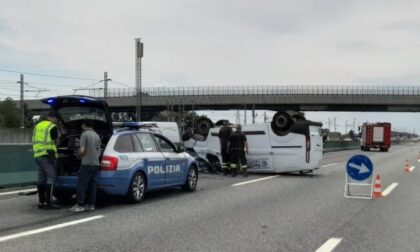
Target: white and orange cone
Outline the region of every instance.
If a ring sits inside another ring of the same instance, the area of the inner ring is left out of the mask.
[[[417,162],[420,162],[420,151],[417,158]]]
[[[410,166],[408,160],[409,159],[407,159],[404,164],[404,171],[406,172],[410,172]]]
[[[374,188],[372,193],[372,197],[374,198],[378,198],[382,197],[381,186],[380,176],[378,173],[375,180]]]

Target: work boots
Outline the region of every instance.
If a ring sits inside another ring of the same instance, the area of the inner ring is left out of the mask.
[[[52,198],[53,186],[52,184],[49,184],[45,185],[45,195],[44,193],[45,200],[45,204],[43,208],[49,210],[56,210],[61,208],[61,207],[53,203],[52,202]]]
[[[243,169],[243,177],[247,177],[248,175],[247,168],[243,168],[242,171]]]
[[[38,184],[37,185],[37,189],[39,201],[38,204],[38,208],[41,209],[44,207],[45,203],[45,189],[44,185]]]
[[[227,176],[229,174],[229,170],[226,168],[224,168],[223,171],[223,176]]]

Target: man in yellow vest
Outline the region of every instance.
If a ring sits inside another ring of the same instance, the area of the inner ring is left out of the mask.
[[[39,209],[60,209],[60,207],[52,203],[52,196],[53,188],[56,178],[56,168],[57,148],[59,141],[58,130],[56,125],[57,121],[57,115],[52,111],[47,114],[47,119],[40,122],[35,126],[32,139],[34,156],[36,162],[38,166],[38,183],[37,185],[39,201],[38,206]]]

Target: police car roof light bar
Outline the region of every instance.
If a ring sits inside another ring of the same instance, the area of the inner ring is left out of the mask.
[[[118,127],[131,128],[135,129],[144,128],[154,127],[158,127],[156,123],[151,123],[133,122],[114,122],[112,123],[113,127]]]

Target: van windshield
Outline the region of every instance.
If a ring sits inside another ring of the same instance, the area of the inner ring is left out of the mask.
[[[88,119],[90,120],[94,120],[106,122],[106,117],[105,112],[104,110],[100,108],[90,107],[65,107],[59,109],[58,112],[63,121],[66,123],[73,121],[84,120]]]

